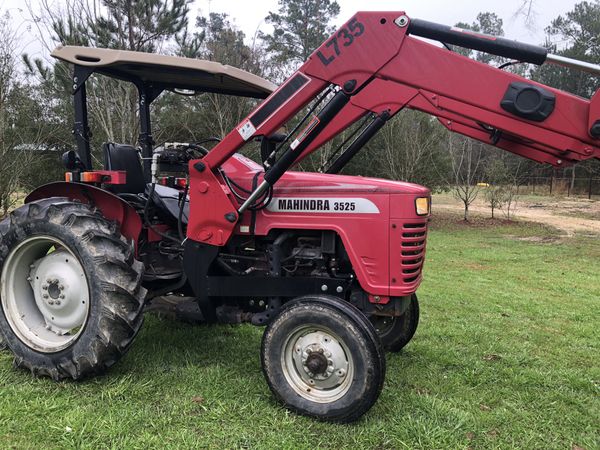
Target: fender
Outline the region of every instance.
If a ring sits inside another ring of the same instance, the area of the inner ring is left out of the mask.
[[[97,207],[102,213],[105,218],[117,222],[120,228],[121,234],[129,240],[133,240],[137,252],[139,236],[142,229],[142,222],[141,218],[134,208],[127,202],[119,197],[107,191],[91,185],[69,182],[53,182],[41,186],[32,191],[25,199],[25,203],[29,203],[41,199],[55,197],[64,197]]]

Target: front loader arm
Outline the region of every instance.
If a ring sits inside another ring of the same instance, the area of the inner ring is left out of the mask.
[[[352,117],[360,117],[368,111],[376,113],[388,110],[392,116],[405,107],[422,111],[437,117],[443,125],[452,131],[469,136],[527,158],[558,167],[594,157],[600,157],[599,140],[591,136],[590,131],[600,116],[600,97],[589,100],[555,89],[479,62],[410,36],[405,37],[400,52],[375,74],[372,80],[359,92],[353,96],[347,109],[353,111]],[[508,112],[502,108],[501,101],[511,83],[523,83],[543,89],[554,96],[554,111],[542,122],[527,120]],[[302,159],[350,125],[341,114],[339,118],[306,149],[301,157]],[[491,131],[499,131],[493,137]]]
[[[362,12],[355,15],[313,53],[309,59],[276,91],[262,103],[204,158],[190,163],[192,213],[188,230],[188,238],[212,245],[225,245],[240,215],[255,202],[293,165],[366,115],[371,114],[382,123],[407,106],[438,117],[448,129],[480,140],[533,160],[558,166],[600,156],[595,127],[600,125],[600,98],[587,100],[481,63],[416,38],[414,34],[427,37],[444,38],[447,42],[539,64],[550,57],[543,48],[476,34],[415,20],[414,24],[402,12]],[[217,169],[254,136],[270,136],[331,85],[335,87],[331,98],[302,131],[291,138],[288,146],[265,174],[262,182],[242,205],[237,204],[223,184]],[[516,113],[514,105],[506,104],[510,91],[524,96]],[[532,92],[540,97],[538,108],[531,101]],[[600,67],[590,66],[589,70],[600,71]]]

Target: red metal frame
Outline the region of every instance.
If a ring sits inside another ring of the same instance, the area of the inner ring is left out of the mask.
[[[406,34],[409,26],[399,26],[394,21],[404,12],[359,12],[312,54],[297,72],[310,77],[310,81],[256,129],[253,135],[270,135],[281,127],[329,85],[343,86],[347,81],[354,80],[351,101],[300,156],[298,160],[314,151],[368,112],[379,114],[387,110],[393,115],[406,106],[436,116],[450,130],[490,143],[490,134],[481,124],[501,131],[498,147],[533,160],[558,166],[600,156],[599,143],[588,134],[589,124],[595,121],[598,100],[591,101],[534,82],[476,61]],[[190,162],[190,192],[192,205],[188,233],[189,238],[219,246],[225,245],[236,225],[225,218],[226,214],[237,210],[239,205],[224,186],[215,170],[244,145],[245,141],[238,130],[246,123],[247,118],[202,160],[205,168],[201,173],[194,169],[195,161]],[[510,83],[524,81],[544,87],[556,96],[555,111],[544,122],[533,122],[512,115],[500,107],[500,101]],[[284,83],[268,100],[278,94]],[[248,117],[260,109],[260,105]]]

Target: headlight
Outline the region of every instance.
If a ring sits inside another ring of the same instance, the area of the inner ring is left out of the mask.
[[[428,197],[420,197],[416,199],[415,203],[416,207],[416,214],[420,216],[428,215],[430,212],[430,198]]]

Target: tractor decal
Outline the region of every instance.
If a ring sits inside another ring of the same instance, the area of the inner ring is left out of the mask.
[[[380,212],[377,206],[370,200],[363,198],[305,198],[283,197],[275,197],[268,206],[267,210],[271,212],[306,212],[329,213],[376,214]]]

